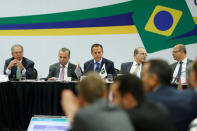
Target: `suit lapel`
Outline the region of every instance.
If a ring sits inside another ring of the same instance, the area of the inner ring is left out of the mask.
[[[60,65],[61,64],[57,63],[55,71],[55,77],[59,77],[60,69]]]
[[[68,64],[67,75],[69,77],[71,77],[71,73],[72,67],[70,63]]]
[[[127,72],[130,72],[131,68],[133,64],[133,62],[130,62],[128,66],[127,67]]]

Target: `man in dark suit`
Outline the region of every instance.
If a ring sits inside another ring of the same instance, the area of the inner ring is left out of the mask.
[[[147,54],[146,50],[142,47],[137,47],[139,48],[135,48],[134,53],[134,60],[133,62],[129,62],[123,63],[122,62],[120,72],[121,74],[125,74],[129,73],[137,75],[139,77],[141,77],[141,72],[143,64],[146,60]]]
[[[191,82],[192,86],[194,89],[194,93],[192,101],[192,104],[194,108],[194,110],[196,113],[196,118],[197,116],[197,60],[196,59],[192,65],[191,71],[192,69],[190,76],[191,74]]]
[[[146,131],[144,130],[151,131],[174,131],[171,118],[166,108],[162,105],[158,103],[152,102],[146,99],[144,90],[142,82],[136,75],[132,75],[128,74],[126,75],[122,75],[116,78],[113,84],[111,84],[110,89],[112,93],[112,102],[119,104],[122,108],[126,110],[129,115],[129,116],[133,123],[134,127],[136,131]]]
[[[182,92],[168,86],[170,85],[172,78],[172,71],[168,63],[162,60],[151,60],[147,62],[146,62],[144,66],[143,67],[142,74],[142,78],[147,94],[148,98],[153,101],[160,102],[165,105],[168,109],[170,114],[171,114],[172,119],[177,131],[186,131],[191,120],[195,117],[194,114],[191,103],[192,97],[192,91],[185,90]]]
[[[99,72],[101,71],[101,69],[105,63],[105,67],[107,74],[110,74],[115,75],[114,63],[111,61],[102,57],[103,55],[103,49],[102,45],[98,44],[93,44],[91,48],[91,53],[93,57],[94,58],[90,60],[86,62],[85,61],[84,68],[84,73],[86,73],[90,71]]]
[[[9,76],[9,79],[12,80],[20,80],[22,76],[26,77],[26,79],[31,79],[33,78],[34,68],[34,62],[30,60],[27,58],[23,57],[23,49],[22,45],[18,44],[14,45],[13,45],[11,49],[12,54],[12,58],[10,58],[5,61],[4,70],[4,74]]]
[[[59,62],[52,65],[50,65],[49,69],[49,73],[47,78],[50,80],[67,80],[68,77],[71,77],[73,81],[74,80],[78,79],[77,78],[77,77],[75,73],[76,65],[73,64],[69,62],[70,56],[70,50],[67,48],[61,48],[58,53],[58,56]]]
[[[77,97],[69,90],[65,90],[62,94],[62,102],[61,100],[63,110],[71,123],[71,131],[133,131],[132,122],[130,125],[129,119],[126,113],[119,108],[118,106],[109,104],[107,100],[105,99],[104,98],[105,91],[106,89],[104,81],[101,78],[97,73],[91,73],[86,75],[88,76],[82,80],[79,84],[77,90],[78,88],[78,92],[79,96]]]
[[[188,59],[186,53],[186,47],[184,45],[180,44],[179,44],[175,46],[174,46],[172,55],[173,55],[174,60],[178,61],[170,65],[171,68],[173,72],[173,79],[172,81],[173,87],[177,88],[178,86],[179,80],[181,80],[181,85],[182,83],[184,89],[185,88],[187,87],[186,80],[186,70],[188,65],[192,63],[192,60]]]

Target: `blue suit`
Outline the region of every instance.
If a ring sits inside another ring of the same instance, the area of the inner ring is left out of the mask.
[[[104,63],[105,65],[105,66],[107,74],[110,74],[115,75],[114,63],[111,61],[107,59],[103,58],[102,57],[102,62],[100,67],[100,71],[103,65]],[[94,59],[92,59],[90,60],[86,62],[85,61],[84,68],[84,73],[86,73],[90,71],[94,71]]]
[[[182,92],[176,90],[176,89],[166,86],[160,86],[159,88],[152,92],[147,94],[148,98],[151,100],[159,102],[165,105],[168,109],[170,114],[171,114],[173,122],[177,131],[186,131],[188,127],[189,124],[195,116],[194,117],[194,112],[191,104],[192,96],[193,92],[190,90],[186,90]]]
[[[22,62],[21,62],[25,69],[26,69],[26,74],[25,72],[26,79],[32,79],[33,78],[34,68],[34,62],[24,57],[22,58]],[[16,73],[17,67],[15,66],[14,65],[11,69],[11,74],[9,75],[9,79],[13,79],[16,75]],[[5,61],[4,70],[4,74],[6,74],[6,69],[7,71],[8,66],[12,60],[14,60],[13,56],[12,58],[10,58]]]

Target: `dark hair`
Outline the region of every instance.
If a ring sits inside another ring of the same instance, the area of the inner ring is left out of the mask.
[[[60,51],[64,52],[68,51],[69,58],[70,56],[70,50],[67,48],[61,48],[58,53],[60,53]]]
[[[143,84],[141,80],[142,79],[139,79],[136,75],[130,74],[125,74],[127,75],[122,75],[116,78],[114,82],[118,82],[119,83],[119,87],[118,89],[121,95],[125,95],[127,93],[131,93],[139,104],[143,102],[145,98],[145,94]]]
[[[186,47],[184,45],[180,44],[179,47],[179,51],[183,51],[186,55],[187,51],[186,53]]]
[[[146,62],[150,64],[149,69],[149,73],[152,74],[156,74],[159,80],[160,84],[165,85],[170,85],[170,84],[172,80],[172,71],[170,67],[166,61],[158,59],[151,59],[153,60],[148,60],[150,61]]]
[[[101,44],[95,43],[97,44],[93,44],[91,47],[91,53],[93,49],[95,47],[101,47],[103,51],[103,46]]]

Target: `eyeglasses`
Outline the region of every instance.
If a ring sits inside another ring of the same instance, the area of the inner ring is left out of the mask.
[[[171,51],[174,53],[178,53],[180,51],[178,50],[176,51]]]
[[[12,52],[15,54],[22,54],[24,52],[20,51],[18,52]]]
[[[145,53],[139,53],[139,55],[142,55],[147,56],[147,54]]]

